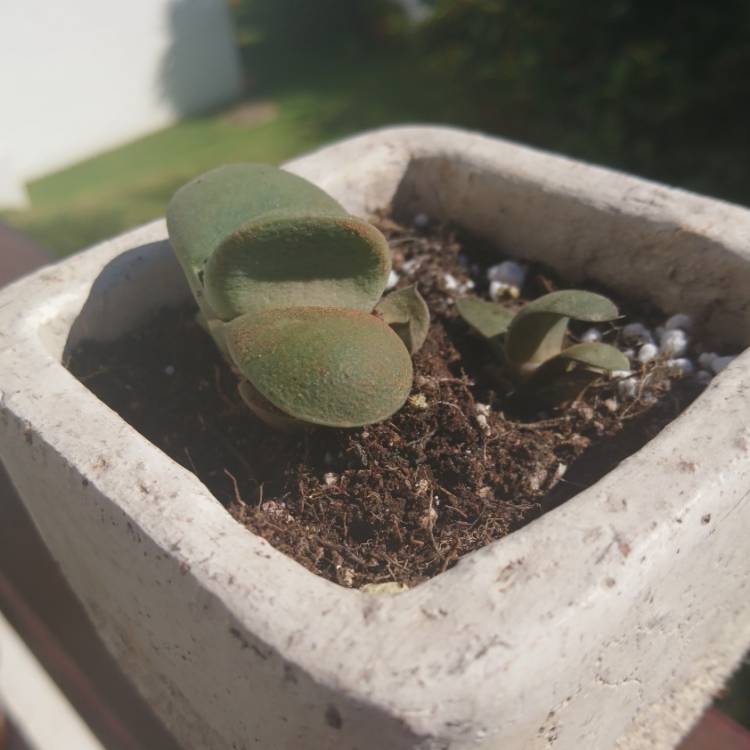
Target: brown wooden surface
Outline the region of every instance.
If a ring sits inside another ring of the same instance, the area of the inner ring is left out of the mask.
[[[682,743],[677,750],[750,750],[750,732],[724,714],[715,709],[709,709],[694,729]]]
[[[23,739],[14,726],[0,715],[0,750],[37,750],[30,747]]]
[[[50,261],[50,256],[44,250],[31,240],[7,226],[0,223],[0,287],[32,271]]]

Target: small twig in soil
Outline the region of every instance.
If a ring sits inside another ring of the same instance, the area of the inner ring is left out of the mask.
[[[343,558],[356,565],[366,568],[376,567],[378,563],[367,562],[352,551],[346,548],[345,546],[330,542],[315,534],[314,540],[322,546],[337,553]]]
[[[439,484],[436,484],[436,487],[443,492],[448,495],[454,498],[458,499],[456,495],[443,486]]]
[[[636,405],[644,406],[642,399],[643,392],[647,384],[649,378],[649,374],[645,372],[645,364],[641,370],[641,377],[639,383],[639,387],[637,395],[621,414],[619,418],[624,419],[628,418],[629,413],[633,410]]]
[[[448,383],[462,385],[469,387],[473,386],[475,382],[466,377],[459,378],[451,377],[442,377],[436,379],[436,382],[441,383]]]
[[[585,404],[585,400],[584,397],[590,390],[594,389],[596,390],[601,383],[598,381],[594,381],[584,386],[584,387],[572,402],[570,406],[575,406],[579,404]]]
[[[443,555],[436,541],[434,534],[434,521],[437,516],[437,512],[434,510],[433,503],[434,497],[431,488],[430,490],[430,498],[428,507],[427,522],[427,530],[429,534],[431,542],[435,551],[441,560],[443,559]]]
[[[445,505],[444,507],[445,509],[450,510],[454,512],[463,518],[463,519],[468,520],[468,515],[455,506]]]
[[[399,522],[396,516],[392,516],[391,521],[392,519],[392,524],[396,537],[398,538],[399,544],[403,545],[403,537],[399,523]]]
[[[247,505],[241,496],[239,489],[238,483],[234,475],[225,467],[223,470],[225,474],[229,477],[232,482],[234,488],[235,498],[238,503],[239,504],[244,507],[247,507]]]
[[[445,572],[451,563],[457,558],[456,551],[458,547],[458,540],[455,540],[449,553],[444,557],[443,564],[440,571],[441,573]]]
[[[437,428],[431,430],[424,435],[410,442],[406,443],[407,447],[411,447],[417,445],[423,445],[427,443],[437,432]]]
[[[437,401],[435,405],[444,405],[454,409],[463,417],[465,418],[465,414],[460,407],[453,403],[445,401]]]

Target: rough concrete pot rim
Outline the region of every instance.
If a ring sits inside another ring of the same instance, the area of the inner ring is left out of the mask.
[[[711,384],[699,400],[645,447],[591,487],[519,531],[464,558],[454,568],[409,591],[393,597],[376,597],[345,589],[318,578],[237,524],[192,473],[180,467],[104,405],[56,360],[74,318],[103,268],[127,250],[147,246],[131,262],[148,264],[155,243],[167,236],[161,219],[17,282],[0,293],[0,417],[31,426],[53,450],[69,458],[70,470],[115,501],[135,527],[183,562],[184,570],[251,627],[269,647],[331,687],[344,684],[364,703],[396,707],[414,732],[427,732],[435,719],[421,713],[425,695],[444,705],[443,722],[458,726],[493,710],[499,696],[482,694],[482,683],[490,681],[482,658],[491,650],[516,691],[528,666],[517,658],[517,647],[533,649],[564,624],[572,634],[577,610],[607,611],[614,620],[628,607],[623,591],[639,587],[644,563],[668,573],[672,552],[664,542],[679,531],[685,538],[684,554],[705,541],[712,525],[705,511],[707,498],[719,483],[727,492],[738,491],[750,448],[750,428],[740,405],[746,395],[750,354],[743,354]],[[611,172],[485,137],[444,128],[393,128],[359,136],[286,165],[327,188],[338,176],[326,168],[332,153],[356,152],[364,138],[372,150],[357,166],[364,175],[382,162],[408,164],[440,147],[470,156],[492,151],[501,167],[552,189],[556,170],[585,192],[585,185]],[[669,188],[620,175],[600,199],[609,206],[635,194],[655,211],[671,211]],[[750,211],[697,196],[688,196],[689,216],[731,216],[738,246],[750,235]],[[316,653],[307,631],[312,619],[327,628],[327,660],[321,663],[320,628]],[[414,684],[403,677],[426,662],[446,665]],[[575,602],[557,596],[571,576],[583,579]],[[418,626],[423,639],[419,648],[398,636]],[[273,598],[279,615],[269,620],[259,602]],[[474,692],[472,708],[453,696]],[[31,367],[37,378],[32,388],[23,379]],[[339,664],[333,656],[342,649],[349,653]],[[92,435],[101,447],[91,454]]]

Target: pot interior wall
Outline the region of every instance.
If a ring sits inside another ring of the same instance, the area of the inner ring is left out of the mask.
[[[417,157],[410,162],[394,195],[394,215],[411,218],[418,212],[456,223],[493,243],[501,255],[545,263],[572,283],[598,282],[620,294],[638,300],[651,300],[667,314],[684,311],[694,316],[714,344],[739,348],[750,346],[750,307],[747,302],[747,290],[750,286],[750,254],[716,241],[713,224],[703,233],[685,226],[684,209],[676,203],[675,193],[663,187],[613,173],[571,163],[550,179],[514,164],[499,166],[464,155]],[[699,210],[702,198],[687,196]],[[726,211],[738,211],[736,207],[727,206]]]
[[[63,360],[83,340],[107,341],[116,339],[148,318],[159,309],[178,305],[190,299],[190,292],[183,274],[167,240],[142,245],[126,251],[117,256],[104,267],[95,280],[84,303],[70,328],[63,351]]]

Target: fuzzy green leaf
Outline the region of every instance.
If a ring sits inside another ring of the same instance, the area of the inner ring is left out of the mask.
[[[342,307],[370,312],[382,294],[390,269],[390,253],[385,239],[377,229],[365,221],[354,217],[311,215],[289,210],[265,215],[244,225],[224,239],[211,255],[206,265],[204,282],[206,298],[219,317],[228,320],[243,314],[264,309],[299,306]]]
[[[167,223],[171,242],[181,262],[197,272],[201,270],[213,251],[223,239],[247,222],[269,212],[298,208],[313,212],[344,217],[348,214],[336,201],[321,189],[304,179],[270,165],[249,163],[222,166],[201,175],[177,190],[167,207]]]
[[[246,312],[269,307],[326,305],[371,310],[382,294],[390,268],[390,254],[384,237],[366,221],[352,217],[331,197],[309,181],[275,167],[259,164],[234,164],[212,170],[177,190],[168,207],[167,221],[171,243],[205,317],[228,320]]]
[[[202,295],[202,276],[205,264],[219,243],[243,224],[268,212],[303,206],[307,212],[344,217],[348,214],[336,201],[316,186],[302,178],[269,165],[249,163],[222,166],[199,176],[176,191],[167,208],[166,217],[171,244],[194,294],[206,317],[215,317]]]
[[[506,353],[509,359],[518,368],[529,366],[533,367],[559,354],[563,348],[569,318],[592,322],[602,322],[612,320],[619,316],[614,304],[602,295],[580,290],[565,290],[548,294],[526,305],[511,322],[506,339]]]
[[[288,416],[268,401],[248,381],[244,380],[238,384],[238,390],[243,400],[253,413],[269,426],[281,432],[294,432],[302,430],[310,425]]]
[[[615,370],[625,370],[629,368],[629,360],[622,352],[610,345],[597,342],[589,342],[574,345],[565,349],[558,355],[549,359],[536,369],[526,386],[535,399],[542,403],[554,403],[558,404],[577,398],[582,391],[605,372]]]
[[[456,301],[457,310],[463,319],[482,336],[489,339],[506,333],[515,314],[503,306],[474,297],[463,297]]]
[[[505,352],[509,361],[519,368],[526,366],[532,368],[553,357],[557,356],[561,351],[564,344],[569,318],[555,314],[540,313],[527,316],[518,321],[518,317],[512,321],[506,335]]]
[[[604,371],[629,370],[630,365],[628,357],[617,348],[608,344],[597,342],[577,344],[566,348],[560,353],[559,358],[580,364],[592,369]]]
[[[414,284],[393,292],[379,302],[375,310],[382,318],[400,337],[411,354],[419,350],[426,339],[429,329],[430,320],[428,306]]]
[[[558,291],[547,294],[527,304],[516,317],[520,318],[527,315],[541,313],[551,313],[568,317],[577,320],[592,322],[603,322],[616,319],[619,314],[615,304],[602,295],[588,291],[571,289]]]
[[[400,338],[379,318],[359,311],[316,307],[295,307],[278,310],[267,310],[242,316],[227,324],[225,331],[227,346],[234,364],[260,395],[289,417],[312,424],[339,427],[354,427],[383,420],[400,408],[409,394],[413,376],[411,358]]]

